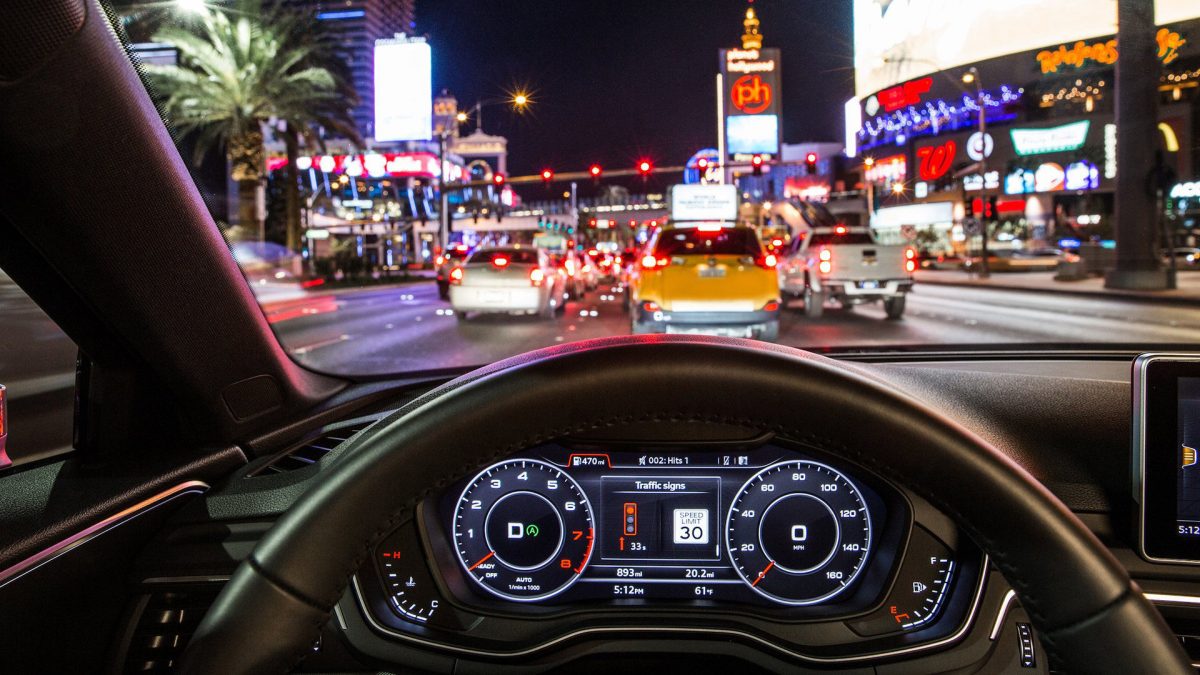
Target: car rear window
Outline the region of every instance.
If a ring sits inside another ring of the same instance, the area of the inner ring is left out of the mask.
[[[811,246],[828,245],[869,244],[873,244],[877,243],[868,232],[857,232],[851,231],[844,234],[826,233],[815,233],[810,236],[811,240]]]
[[[510,264],[538,264],[538,256],[536,251],[528,249],[512,249],[510,250],[496,250],[482,251],[477,253],[470,258],[469,262],[476,263],[490,263],[499,258],[507,259]]]
[[[742,228],[724,229],[719,232],[704,232],[694,229],[668,230],[661,234],[656,245],[655,254],[661,256],[673,256],[693,254],[698,255],[720,255],[759,256],[761,252],[761,244],[752,230]]]

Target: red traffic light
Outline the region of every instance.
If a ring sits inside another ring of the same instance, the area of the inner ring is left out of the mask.
[[[641,174],[645,175],[650,173],[652,169],[652,164],[647,160],[642,160],[638,165],[638,170]]]
[[[756,154],[751,158],[751,162],[754,167],[761,167],[764,161],[762,156]]]
[[[597,164],[590,165],[589,171],[590,175],[595,178],[600,176],[602,172],[602,168]]]
[[[806,156],[806,163],[813,165],[815,165],[818,160],[818,155],[813,152],[809,152]]]
[[[707,168],[709,163],[706,158],[701,157],[697,161],[697,167],[702,170]]]
[[[495,173],[492,179],[495,185],[499,186],[504,184],[506,179],[504,175],[500,173]]]
[[[551,181],[554,175],[553,170],[547,168],[542,170],[541,175],[542,179],[547,182]]]

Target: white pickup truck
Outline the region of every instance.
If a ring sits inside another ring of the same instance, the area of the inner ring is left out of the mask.
[[[803,297],[805,316],[816,318],[822,315],[826,301],[835,299],[843,308],[869,302],[882,301],[888,319],[899,319],[904,313],[906,295],[913,286],[912,272],[916,269],[915,251],[912,247],[878,244],[868,228],[833,224],[827,226],[812,227],[797,233],[783,253],[778,266],[783,296]]]

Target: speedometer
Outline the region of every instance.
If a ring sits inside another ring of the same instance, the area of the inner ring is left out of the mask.
[[[501,598],[518,601],[542,600],[558,594],[574,583],[586,568],[592,552],[594,529],[590,504],[577,483],[559,468],[539,460],[515,459],[493,465],[480,472],[464,490],[455,508],[454,535],[458,557],[467,574],[484,589]]]
[[[872,544],[871,518],[860,490],[837,470],[817,462],[801,460],[776,464],[761,471],[744,484],[731,505],[726,525],[726,543],[736,571],[754,591],[774,601],[791,605],[809,605],[827,600],[839,594],[855,580],[863,568]]]

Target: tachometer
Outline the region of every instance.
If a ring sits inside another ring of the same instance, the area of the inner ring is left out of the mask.
[[[863,568],[872,543],[871,519],[866,503],[857,487],[839,472],[824,464],[803,460],[776,464],[757,473],[739,491],[730,509],[726,530],[727,547],[738,574],[752,589],[771,600],[790,605],[809,605],[827,600],[839,594],[855,580]]]
[[[469,577],[490,593],[507,600],[522,601],[544,600],[560,593],[576,581],[586,567],[592,552],[594,529],[591,507],[577,483],[559,468],[539,460],[515,459],[493,465],[480,472],[465,489],[456,506],[454,532],[457,554]]]

